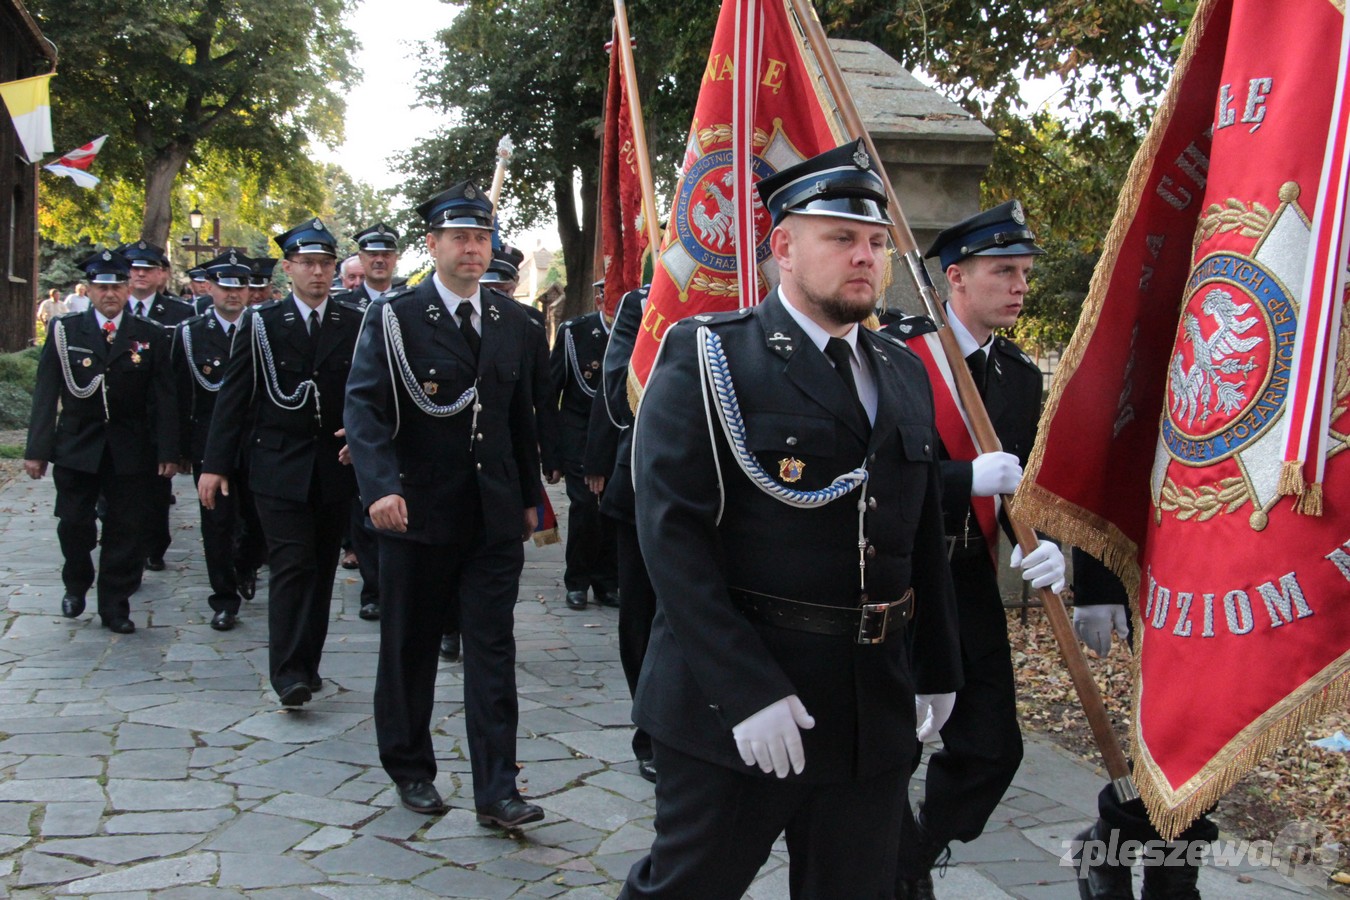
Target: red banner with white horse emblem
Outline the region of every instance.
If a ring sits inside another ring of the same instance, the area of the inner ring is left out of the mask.
[[[784,0],[724,0],[689,134],[674,203],[640,331],[632,357],[630,375],[639,389],[646,381],[665,330],[676,321],[694,314],[732,310],[757,304],[779,280],[769,248],[770,220],[753,187],[758,180],[843,143],[843,127],[827,109],[818,67]]]
[[[1205,0],[1198,9],[1167,96],[1131,170],[1075,336],[1064,354],[1016,506],[1027,522],[1105,559],[1134,592],[1137,665],[1132,730],[1135,778],[1155,824],[1164,835],[1177,834],[1274,748],[1324,711],[1344,707],[1350,688],[1350,457],[1350,340],[1345,333],[1346,36],[1344,11],[1330,0],[1290,0],[1276,6],[1252,0]],[[1286,462],[1286,442],[1308,456]]]

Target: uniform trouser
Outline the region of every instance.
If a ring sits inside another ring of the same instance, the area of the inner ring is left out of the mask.
[[[235,488],[236,480],[230,477],[230,495],[218,494],[214,510],[199,505],[203,549],[209,581],[212,589],[208,602],[212,610],[237,615],[242,604],[238,589],[238,548],[237,544],[239,509],[239,501]],[[201,466],[199,462],[193,464],[194,483],[200,480]]]
[[[877,900],[892,897],[894,849],[899,838],[901,799],[908,781],[908,767],[899,767],[868,779],[836,784],[805,784],[794,778],[761,777],[703,761],[653,740],[657,770],[655,836],[649,855],[633,864],[619,898],[673,900],[732,900],[743,897],[780,833],[784,832],[790,859],[789,889],[793,900]]]
[[[365,511],[363,501],[359,498],[353,498],[348,529],[349,546],[357,556],[359,571],[362,579],[361,604],[379,603],[379,586],[378,545],[375,534],[365,526]]]
[[[434,779],[437,769],[430,732],[440,633],[449,597],[458,595],[463,646],[463,694],[475,805],[481,808],[519,794],[516,787],[516,737],[518,709],[515,676],[514,612],[524,555],[520,540],[472,544],[422,544],[378,533],[382,601],[379,655],[374,704],[377,741],[383,767],[395,783]]]
[[[142,537],[142,557],[148,559],[162,559],[171,543],[169,520],[172,491],[172,479],[156,476],[150,491],[150,506]]]
[[[257,493],[254,497],[268,545],[269,583],[269,669],[272,687],[279,694],[296,683],[308,684],[319,678],[319,667],[327,630],[341,534],[346,522],[349,497],[323,503],[312,489],[309,501],[294,501]]]
[[[1015,687],[1009,647],[1005,640],[1001,646],[970,660],[963,649],[963,686],[957,693],[953,711],[940,733],[944,747],[929,758],[922,817],[930,840],[944,844],[954,839],[968,842],[977,838],[1011,783],[1023,757],[1023,745],[1016,712]],[[917,858],[918,838],[906,795],[897,878],[911,880],[923,874],[922,861]]]
[[[1109,829],[1119,831],[1118,846],[1126,841],[1136,841],[1142,843],[1162,840],[1161,836],[1150,821],[1142,800],[1136,799],[1122,804],[1116,797],[1113,787],[1108,782],[1099,793],[1098,806],[1100,819]],[[1218,826],[1205,814],[1180,833],[1175,840],[1210,842],[1218,839]]]
[[[614,592],[617,577],[615,536],[612,519],[599,513],[599,498],[588,488],[582,475],[565,474],[565,482],[569,501],[567,538],[565,552],[564,584],[567,591],[584,591],[591,587],[598,596]]]
[[[621,663],[630,691],[630,696],[635,696],[638,681],[649,641],[656,604],[656,596],[639,547],[636,528],[633,523],[605,516],[612,523],[615,531],[618,557],[619,615],[618,632]],[[636,759],[648,759],[652,757],[651,737],[640,727],[633,733],[632,746]]]
[[[237,543],[238,551],[237,564],[240,571],[254,573],[263,565],[267,564],[267,544],[257,510],[257,506],[250,488],[247,469],[237,470],[230,483],[232,493],[236,495],[239,506],[239,513],[237,517]]]
[[[129,596],[139,586],[142,561],[142,528],[150,512],[149,498],[156,482],[168,482],[157,475],[119,475],[114,470],[111,454],[105,449],[98,473],[83,472],[57,464],[53,466],[52,473],[57,493],[55,513],[58,519],[57,533],[64,560],[62,578],[66,592],[81,597],[97,582],[97,611],[104,623],[129,616]],[[99,541],[95,509],[101,493],[107,501],[96,577],[92,554]]]

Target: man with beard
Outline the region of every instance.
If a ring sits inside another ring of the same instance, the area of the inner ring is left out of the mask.
[[[884,186],[860,140],[760,180],[757,188],[774,225],[769,242],[782,282],[761,305],[736,312],[687,318],[667,330],[635,423],[633,464],[638,532],[657,598],[657,610],[632,716],[651,737],[657,774],[655,836],[650,853],[632,867],[620,897],[740,898],[783,832],[789,849],[792,897],[869,898],[886,896],[892,886],[901,807],[914,753],[917,697],[955,691],[960,684],[954,603],[942,532],[933,403],[923,367],[899,342],[860,327],[880,296],[889,224]]]
[[[30,478],[40,479],[53,462],[58,537],[64,558],[62,614],[71,619],[83,614],[86,592],[96,581],[91,555],[99,540],[95,511],[100,496],[107,500],[97,572],[97,607],[103,626],[119,634],[131,634],[136,628],[129,615],[129,597],[139,583],[143,558],[139,549],[156,484],[176,475],[180,449],[176,404],[170,367],[170,334],[152,321],[127,314],[129,264],[120,254],[105,249],[81,263],[88,277],[91,309],[53,319],[39,362],[23,468]]]
[[[343,461],[345,446],[341,436],[345,386],[362,314],[353,307],[330,301],[329,293],[336,261],[336,240],[317,217],[275,238],[284,255],[282,265],[293,286],[291,296],[252,308],[242,321],[217,399],[198,483],[199,501],[210,510],[228,490],[242,447],[249,446],[249,484],[268,544],[269,582],[269,669],[271,683],[283,707],[301,706],[322,688],[319,666],[327,629],[341,533],[356,481]]]
[[[173,360],[182,417],[183,457],[192,461],[193,478],[199,481],[212,415],[245,304],[250,270],[245,258],[232,251],[207,266],[213,300],[212,309],[181,324],[175,334],[176,348]],[[213,509],[200,505],[202,543],[212,592],[208,600],[214,614],[209,625],[217,631],[229,631],[235,626],[243,595],[251,597],[255,568],[241,556],[239,543],[242,482],[237,469],[231,473],[232,492],[219,498]]]

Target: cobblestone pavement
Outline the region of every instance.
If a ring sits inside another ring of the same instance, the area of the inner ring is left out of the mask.
[[[464,742],[460,665],[442,663],[434,722],[440,789],[455,807],[444,817],[428,818],[403,810],[377,759],[371,718],[378,625],[358,620],[359,582],[341,569],[322,669],[324,689],[302,712],[281,711],[266,684],[266,579],[231,633],[212,632],[191,478],[179,477],[167,571],[149,574],[132,601],[133,635],[111,636],[89,612],[76,621],[63,619],[51,480],[17,480],[0,492],[0,897],[250,898],[609,898],[652,839],[653,793],[631,759],[628,697],[617,654],[615,610],[568,611],[561,599],[562,548],[528,546],[517,611],[520,788],[547,811],[546,820],[512,835],[475,824]],[[1015,784],[981,840],[958,847],[937,892],[940,897],[1076,898],[1071,871],[1056,864],[1062,843],[1090,821],[1100,776],[1051,744],[1033,738]],[[1205,870],[1206,896],[1281,898],[1309,892],[1267,868]],[[756,900],[787,897],[787,862],[780,846],[748,895]]]

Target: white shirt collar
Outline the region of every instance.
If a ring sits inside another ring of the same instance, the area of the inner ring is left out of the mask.
[[[101,331],[108,321],[113,321],[115,329],[120,329],[123,318],[123,313],[119,312],[117,316],[110,320],[103,315],[98,309],[91,304],[90,308],[92,309],[96,317],[97,323]]]
[[[982,350],[987,357],[992,347],[993,335],[982,345],[978,344],[973,336],[948,303],[946,309],[948,323],[958,344],[959,349],[963,357],[967,357],[976,350]]]
[[[463,302],[467,301],[471,303],[475,314],[481,321],[481,288],[475,290],[473,296],[463,297],[452,291],[442,283],[433,272],[431,278],[439,296],[451,314],[456,316],[459,305]]]
[[[229,327],[238,325],[238,324],[242,316],[234,322],[231,322],[222,317],[213,305],[210,310],[217,320],[220,327],[228,333]]]
[[[783,295],[781,299],[783,305],[787,312],[802,329],[815,346],[823,352],[829,339],[833,336],[797,308]],[[851,354],[857,360],[857,349],[858,329],[857,325],[853,325],[846,334],[840,337],[849,345]],[[780,286],[780,295],[782,290]]]
[[[296,295],[292,294],[292,299],[298,311],[301,321],[307,325],[311,308]],[[326,296],[324,300],[316,307],[312,307],[318,311],[320,323],[325,318],[328,299]]]

